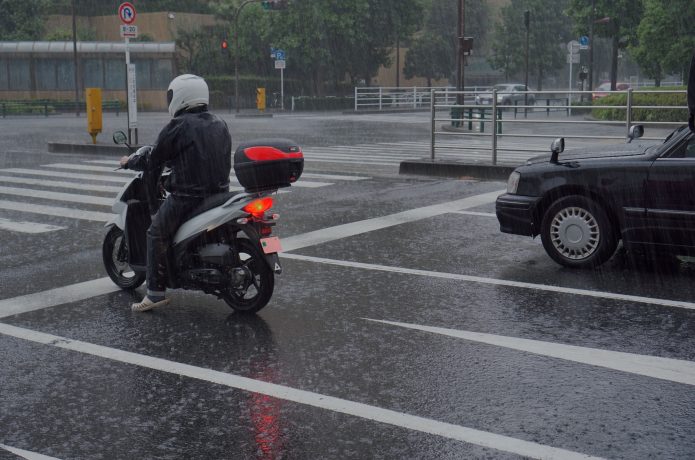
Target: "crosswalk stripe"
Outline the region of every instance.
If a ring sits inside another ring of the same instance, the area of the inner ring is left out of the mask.
[[[86,211],[75,209],[61,207],[40,205],[21,202],[17,202],[4,200],[0,200],[0,209],[38,214],[78,219],[101,222],[106,222],[112,219],[115,215],[107,213],[91,211]]]
[[[74,182],[56,181],[18,177],[6,176],[0,175],[0,183],[11,183],[29,185],[33,185],[50,187],[65,188],[80,190],[92,191],[110,193],[117,193],[123,188],[112,186],[87,184]]]
[[[81,171],[106,172],[114,172],[124,174],[133,175],[133,172],[128,170],[122,171],[114,171],[113,168],[97,166],[74,164],[56,163],[54,164],[41,165],[44,167],[59,169],[69,169]],[[301,180],[294,184],[296,187],[315,188],[333,185],[332,183],[309,181],[301,181]],[[240,185],[234,176],[229,176],[232,180],[231,184]],[[125,182],[128,178],[125,178],[121,181]],[[66,175],[61,172],[59,174]]]
[[[114,174],[130,175],[131,176],[135,174],[135,172],[131,170],[127,170],[123,169],[117,170],[114,168],[99,166],[95,166],[76,164],[59,163],[50,164],[42,165],[44,167],[59,169],[65,169],[82,171],[103,172]]]
[[[14,168],[8,168],[6,169],[0,169],[1,172],[16,174],[39,176],[43,176],[55,178],[57,176],[61,178],[72,179],[91,180],[95,181],[114,182],[123,184],[129,179],[126,177],[118,177],[103,175],[98,175],[74,173],[40,170],[36,169]]]
[[[370,179],[370,177],[360,176],[355,176],[335,175],[327,174],[307,173],[303,173],[301,177],[316,178],[321,178],[330,180],[349,181],[354,181],[365,180]]]
[[[44,233],[64,229],[65,227],[51,225],[33,222],[19,221],[13,221],[8,219],[0,218],[0,229],[23,233],[36,234]]]
[[[77,194],[61,193],[59,192],[10,187],[0,186],[0,194],[20,196],[34,198],[39,198],[49,200],[62,201],[86,204],[90,204],[104,206],[112,206],[114,202],[114,198],[99,197]]]
[[[304,178],[311,178],[333,180],[351,181],[355,181],[369,179],[369,177],[361,176],[338,175],[332,174],[308,173],[304,172],[301,177]],[[118,162],[113,160],[89,160],[85,163],[101,164],[106,165],[118,165]]]

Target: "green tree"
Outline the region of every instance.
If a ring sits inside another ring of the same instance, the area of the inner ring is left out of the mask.
[[[599,36],[611,39],[612,43],[611,58],[611,88],[615,90],[617,78],[618,49],[636,40],[638,27],[643,13],[643,0],[570,0],[567,14],[574,20],[575,30],[579,35],[588,35],[593,21],[594,33]],[[595,7],[592,13],[592,3]]]
[[[508,5],[502,8],[501,15],[501,22],[497,24],[493,32],[491,65],[496,69],[503,71],[507,80],[513,75],[518,75],[525,70],[525,54],[526,30],[524,22],[524,11],[528,10],[530,14],[529,29],[529,73],[535,77],[537,89],[542,90],[545,77],[555,73],[564,66],[565,53],[563,44],[569,39],[569,18],[556,13],[566,7],[566,0],[512,0]]]
[[[380,66],[389,63],[389,56],[398,36],[405,37],[413,33],[422,18],[421,0],[293,0],[285,10],[265,12],[257,5],[249,5],[244,8],[239,23],[239,34],[242,50],[240,62],[243,72],[272,71],[272,62],[268,56],[270,45],[287,51],[288,61],[287,74],[310,82],[311,92],[319,95],[324,92],[326,82],[331,82],[336,86],[347,77],[352,81],[363,78],[368,82],[377,72]],[[233,20],[241,0],[219,0],[215,7],[217,16],[234,27]]]
[[[0,16],[0,40],[16,41],[17,40],[40,40],[43,30],[44,12],[48,2],[45,0],[0,0],[0,10],[2,13]]]
[[[406,57],[405,67],[406,77],[419,76],[427,78],[429,83],[433,79],[448,78],[453,81],[456,70],[458,45],[458,8],[459,0],[430,0],[426,8],[426,19],[422,33],[414,39]],[[486,2],[469,1],[465,2],[465,35],[474,38],[474,48],[478,52],[486,50],[489,10]]]
[[[438,79],[449,78],[455,65],[455,57],[451,52],[451,50],[446,41],[440,36],[429,34],[425,34],[415,41],[406,54],[404,73],[406,78],[423,77],[427,79],[427,86],[431,88],[433,79]]]
[[[637,29],[637,42],[630,47],[630,52],[647,76],[654,79],[656,86],[660,86],[662,77],[668,73],[684,74],[688,67],[692,51],[695,46],[695,3],[691,0],[644,0],[644,15]]]

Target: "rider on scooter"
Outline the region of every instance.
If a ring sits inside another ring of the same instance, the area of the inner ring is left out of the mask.
[[[209,93],[207,83],[200,77],[186,73],[177,77],[170,84],[167,92],[168,110],[173,119],[161,130],[155,145],[148,155],[121,158],[120,163],[123,168],[145,172],[152,221],[147,233],[147,294],[141,302],[132,304],[132,310],[140,312],[168,304],[170,299],[165,298],[166,284],[166,259],[168,247],[174,234],[189,213],[207,196],[229,191],[229,180],[231,169],[231,136],[224,120],[208,111]],[[158,208],[154,186],[164,166],[171,168],[167,189],[170,193]]]

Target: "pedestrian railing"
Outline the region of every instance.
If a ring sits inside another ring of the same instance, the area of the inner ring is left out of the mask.
[[[0,116],[3,118],[14,115],[42,115],[48,117],[49,115],[63,113],[73,113],[77,110],[84,111],[86,106],[85,102],[81,101],[76,104],[74,100],[52,100],[39,99],[35,100],[0,100]],[[104,100],[102,103],[102,111],[111,111],[119,115],[123,108],[121,102],[117,100]]]
[[[354,111],[378,111],[400,109],[427,109],[431,102],[431,94],[432,90],[438,91],[438,97],[449,103],[456,103],[456,89],[451,87],[354,87]],[[471,87],[465,89],[473,94],[489,89],[485,87]]]
[[[602,105],[600,99],[591,102],[593,92],[585,91],[560,92],[556,91],[540,91],[526,92],[527,99],[533,97],[533,104],[516,101],[513,105],[498,105],[498,90],[492,89],[492,103],[487,105],[474,104],[476,91],[456,91],[436,89],[430,89],[431,134],[430,157],[433,161],[440,151],[450,158],[458,156],[461,160],[498,164],[498,156],[502,154],[506,156],[504,163],[520,163],[524,153],[539,153],[539,143],[534,144],[532,140],[549,140],[559,137],[576,139],[580,142],[600,142],[625,140],[632,125],[639,124],[661,128],[687,122],[686,90],[644,90],[608,91],[602,93],[625,95],[625,103],[617,105]],[[671,94],[682,95],[682,105],[635,105],[636,95]],[[654,121],[653,113],[666,110],[673,111],[668,114],[673,120]],[[601,126],[607,128],[591,128],[595,132],[587,135],[583,125]],[[662,138],[645,136],[645,140],[657,140]],[[596,119],[603,115],[608,115],[608,119]],[[487,162],[482,154],[487,151]]]

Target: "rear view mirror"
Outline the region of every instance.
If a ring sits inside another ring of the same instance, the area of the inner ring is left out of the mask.
[[[115,144],[126,144],[127,142],[127,135],[122,131],[115,131],[113,135],[113,140]]]
[[[552,142],[551,147],[551,151],[552,153],[550,161],[552,163],[557,163],[559,154],[563,152],[565,147],[565,142],[564,138],[557,138]]]
[[[644,126],[642,125],[634,125],[629,128],[628,137],[627,143],[629,143],[633,140],[639,138],[641,138],[644,134]]]

